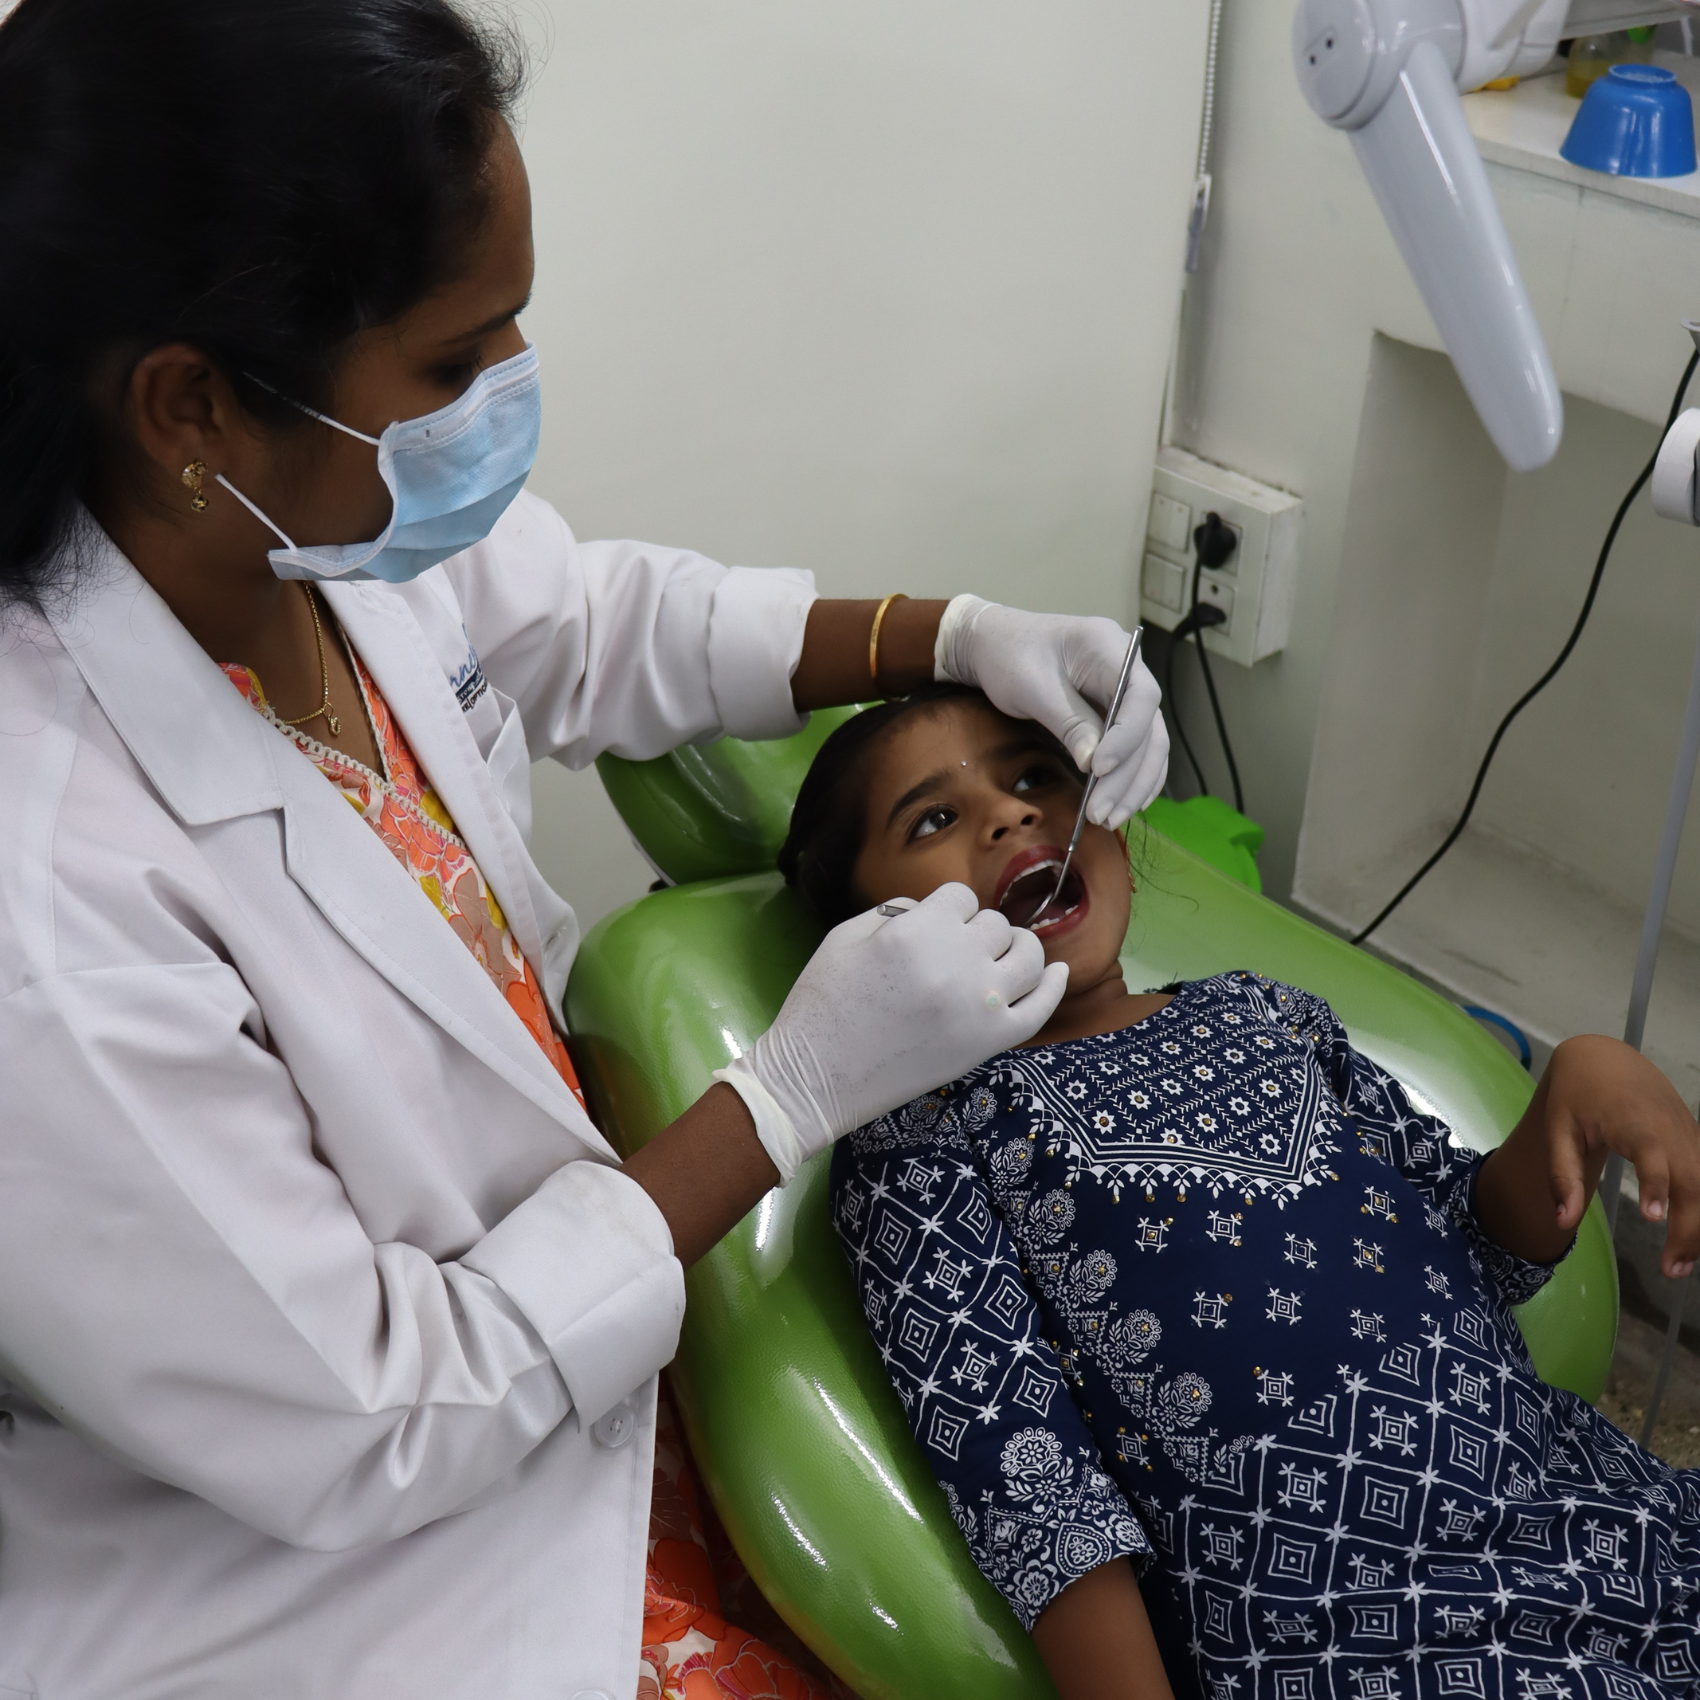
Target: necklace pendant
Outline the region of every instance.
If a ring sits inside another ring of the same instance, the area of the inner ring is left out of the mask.
[[[329,730],[333,737],[340,736],[340,721],[334,710],[327,704],[325,711],[326,718]]]

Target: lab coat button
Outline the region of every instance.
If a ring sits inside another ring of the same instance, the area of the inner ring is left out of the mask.
[[[630,1441],[635,1431],[635,1414],[629,1404],[622,1402],[616,1405],[592,1425],[591,1433],[598,1443],[610,1449],[620,1449]]]

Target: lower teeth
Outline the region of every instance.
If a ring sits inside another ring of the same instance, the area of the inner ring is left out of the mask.
[[[1040,873],[1024,876],[1006,896],[999,908],[1017,925],[1030,927],[1057,922],[1077,910],[1080,898],[1073,889],[1066,895],[1056,890],[1055,869],[1050,867]]]

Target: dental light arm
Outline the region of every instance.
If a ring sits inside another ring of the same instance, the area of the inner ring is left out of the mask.
[[[1562,435],[1562,401],[1552,366],[1457,93],[1532,68],[1550,57],[1571,0],[1301,0],[1294,22],[1294,57],[1300,85],[1312,109],[1332,126],[1347,131],[1368,181],[1473,405],[1503,457],[1515,470],[1529,471],[1551,460]]]

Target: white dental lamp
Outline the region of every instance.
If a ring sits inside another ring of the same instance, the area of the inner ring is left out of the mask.
[[[1293,45],[1298,80],[1309,104],[1327,123],[1348,133],[1365,175],[1475,409],[1503,457],[1514,470],[1531,471],[1552,459],[1562,437],[1563,409],[1558,383],[1459,99],[1459,90],[1535,69],[1552,57],[1572,0],[1301,0],[1294,22]]]

